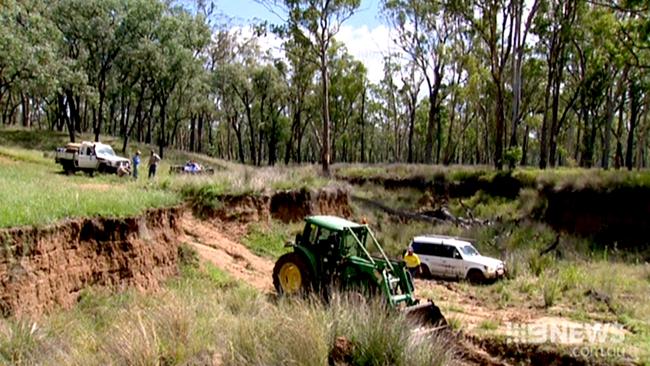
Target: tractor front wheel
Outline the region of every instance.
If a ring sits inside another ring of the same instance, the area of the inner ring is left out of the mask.
[[[306,294],[312,290],[312,277],[306,260],[301,256],[295,253],[287,253],[278,259],[273,270],[273,281],[276,291],[281,295]]]

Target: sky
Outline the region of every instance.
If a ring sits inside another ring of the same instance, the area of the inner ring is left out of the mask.
[[[385,23],[380,12],[380,0],[362,0],[361,5],[353,16],[344,23],[336,37],[337,40],[345,44],[350,54],[364,63],[368,70],[368,77],[370,81],[377,83],[383,78],[383,57],[396,48],[392,40],[396,37],[390,33],[390,29]],[[278,24],[283,23],[283,19],[254,0],[216,0],[216,11],[226,17],[235,25],[243,26],[261,21]],[[280,41],[271,39],[261,40],[262,45],[266,44],[270,47],[277,47]]]

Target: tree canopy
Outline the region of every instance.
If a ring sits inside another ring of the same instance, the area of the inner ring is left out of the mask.
[[[382,13],[399,51],[384,55],[384,78],[371,83],[366,66],[354,57],[337,38],[339,29],[361,4],[359,0],[271,0],[262,2],[284,12],[286,20],[276,25],[256,24],[250,32],[215,20],[213,7],[200,0],[187,8],[158,0],[6,0],[0,6],[0,113],[3,125],[67,131],[72,141],[89,132],[97,141],[108,134],[122,138],[124,153],[134,141],[158,146],[161,156],[167,148],[190,150],[254,165],[320,162],[326,174],[332,162],[392,162],[493,165],[498,168],[528,165],[541,167],[572,166],[633,169],[647,166],[650,101],[650,2],[646,0],[589,1],[581,0],[465,0],[461,1],[381,0]],[[282,41],[281,52],[264,49],[261,40],[271,35]]]

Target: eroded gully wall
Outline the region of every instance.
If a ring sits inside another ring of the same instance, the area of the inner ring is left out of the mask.
[[[143,290],[156,289],[163,280],[178,272],[178,248],[174,239],[179,229],[180,208],[150,210],[138,217],[128,218],[97,218],[66,220],[44,228],[23,227],[0,230],[0,310],[3,316],[38,315],[59,307],[68,308],[77,302],[82,289],[92,286],[106,287],[112,290],[120,290],[131,287]]]

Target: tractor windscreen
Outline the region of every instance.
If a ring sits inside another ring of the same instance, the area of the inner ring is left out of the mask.
[[[347,232],[343,237],[343,245],[345,249],[349,255],[365,257],[363,249],[359,248],[359,243],[364,247],[366,247],[368,236],[367,229],[364,227],[349,228],[353,233]],[[354,233],[354,235],[351,234]]]

